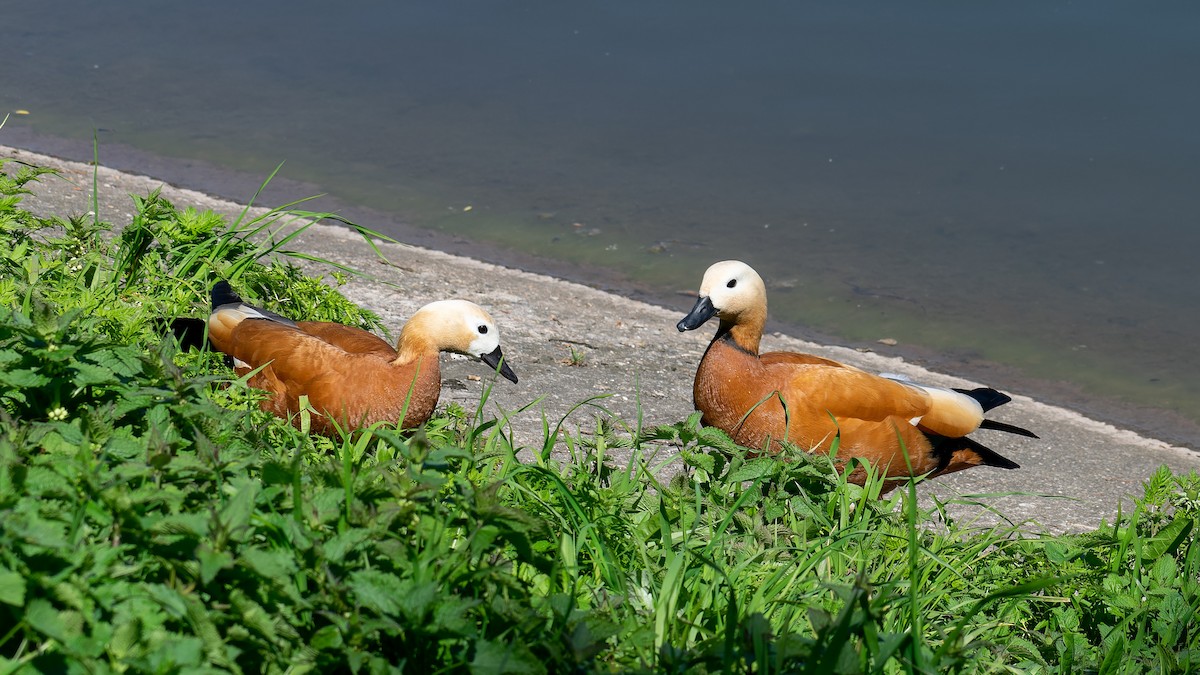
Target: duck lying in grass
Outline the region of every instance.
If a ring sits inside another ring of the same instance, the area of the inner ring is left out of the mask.
[[[238,376],[260,369],[249,378],[249,385],[271,394],[260,403],[263,409],[286,419],[300,412],[300,397],[307,396],[310,407],[319,414],[312,416],[311,430],[326,435],[383,421],[396,422],[403,416],[402,428],[414,428],[430,418],[440,395],[439,351],[449,351],[476,357],[511,381],[517,383],[518,377],[504,359],[495,322],[479,305],[463,300],[445,300],[431,303],[418,310],[402,328],[396,349],[370,332],[336,323],[296,321],[245,303],[224,280],[212,288],[212,312],[207,322],[209,340],[216,349],[231,357]]]
[[[984,413],[1012,399],[993,389],[957,390],[927,387],[868,373],[838,362],[811,355],[788,352],[758,353],[767,313],[765,284],[751,266],[736,260],[715,263],[705,272],[694,308],[676,325],[680,331],[696,329],[716,315],[720,326],[701,360],[695,377],[693,395],[704,424],[722,429],[741,445],[754,449],[777,450],[779,441],[787,441],[806,450],[829,452],[835,438],[840,436],[837,452],[840,464],[850,457],[865,459],[887,477],[946,474],[980,465],[1014,469],[1019,465],[966,436],[982,427],[1037,438],[1028,430],[984,418]],[[849,478],[861,485],[866,476],[860,467]]]

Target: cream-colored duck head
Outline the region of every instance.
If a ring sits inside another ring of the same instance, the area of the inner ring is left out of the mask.
[[[482,307],[465,300],[440,300],[425,305],[414,314],[402,329],[399,341],[399,351],[403,354],[406,343],[419,342],[441,351],[448,351],[478,358],[494,370],[498,368],[501,375],[515,383],[519,378],[503,358],[500,342],[499,332],[493,319]]]
[[[745,317],[753,317],[755,321],[765,321],[766,309],[766,292],[763,280],[755,270],[745,263],[737,260],[729,260],[716,263],[709,267],[702,280],[697,301],[692,309],[677,325],[679,332],[696,329],[714,316],[718,316],[723,323],[738,323]]]

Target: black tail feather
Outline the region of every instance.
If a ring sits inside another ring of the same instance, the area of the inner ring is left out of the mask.
[[[972,390],[954,388],[954,391],[967,395],[977,401],[985,413],[1011,401],[1011,397],[994,389],[986,387],[980,387]],[[1024,428],[1009,424],[988,419],[984,419],[979,428],[1001,431],[1031,438],[1040,438],[1036,434]]]
[[[181,317],[171,319],[168,323],[164,321],[160,325],[165,334],[167,327],[174,336],[183,350],[199,350],[207,347],[207,322],[201,319]]]
[[[211,292],[212,306],[213,310],[222,305],[241,303],[243,299],[233,291],[231,286],[226,280],[219,280],[213,287]]]
[[[980,425],[980,429],[990,429],[1014,434],[1036,439],[1040,437],[1034,433],[1024,428],[1017,426],[989,419],[985,419]]]
[[[1010,396],[991,388],[981,387],[972,390],[960,389],[954,389],[954,391],[964,394],[978,401],[985,412],[1005,404],[1012,400]]]
[[[940,473],[948,467],[953,459],[956,452],[967,450],[972,451],[980,457],[983,465],[1007,469],[1015,469],[1020,468],[1017,463],[1001,455],[995,451],[967,437],[954,438],[935,436],[930,436],[933,455],[938,458],[938,466],[933,473],[935,475]]]
[[[186,317],[177,317],[169,319],[160,319],[157,324],[164,335],[168,330],[174,335],[182,350],[199,350],[210,346],[207,337],[207,321],[203,319]],[[223,280],[217,282],[213,287],[211,293],[212,307],[233,303],[240,303],[241,299],[232,289],[228,282]]]
[[[961,439],[967,441],[967,446],[981,457],[984,465],[1008,469],[1015,469],[1020,468],[1019,464],[1003,456],[991,449],[977,442],[970,439]]]
[[[234,292],[227,281],[221,280],[214,285],[211,293],[212,299],[212,307],[214,311],[219,307],[227,305],[242,305],[247,308],[251,308],[261,316],[253,318],[269,320],[295,328],[297,327],[296,322],[289,318],[274,312],[244,302],[242,298]]]

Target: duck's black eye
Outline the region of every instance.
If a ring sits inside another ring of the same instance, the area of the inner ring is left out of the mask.
[[[737,285],[737,281],[736,279],[732,279],[727,282],[727,288],[733,288]]]
[[[478,332],[481,334],[486,334],[488,331],[488,327],[485,325],[479,325],[478,328]]]

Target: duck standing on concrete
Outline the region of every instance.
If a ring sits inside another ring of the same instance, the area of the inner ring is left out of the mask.
[[[312,416],[311,429],[326,436],[382,421],[398,422],[403,414],[402,428],[419,426],[431,416],[440,395],[439,351],[449,351],[476,357],[514,383],[518,378],[503,357],[494,320],[478,305],[464,300],[447,300],[430,303],[417,311],[402,329],[395,349],[378,337],[362,329],[329,322],[298,322],[243,302],[223,280],[212,288],[212,312],[208,320],[208,337],[214,347],[232,358],[239,377],[262,367],[249,380],[249,385],[270,393],[260,407],[287,420],[300,411],[300,396],[307,396],[311,408],[320,414]]]
[[[811,355],[788,352],[758,353],[767,313],[765,284],[751,266],[736,260],[715,263],[705,272],[695,307],[677,325],[678,331],[694,330],[716,315],[721,323],[699,365],[694,382],[694,401],[704,424],[722,429],[741,445],[754,449],[778,450],[780,441],[787,441],[805,450],[829,452],[835,437],[840,437],[837,455],[841,463],[851,457],[866,459],[884,476],[941,475],[981,465],[1013,469],[1019,465],[966,436],[981,427],[1037,438],[1028,430],[984,418],[984,413],[1012,399],[993,389],[956,390],[922,386],[872,374],[835,361]],[[862,484],[866,473],[858,468],[849,479]]]

